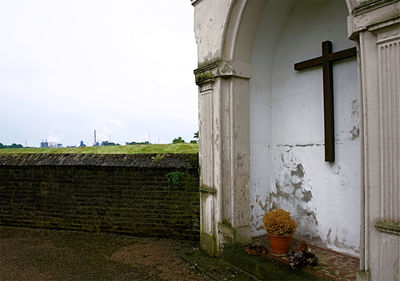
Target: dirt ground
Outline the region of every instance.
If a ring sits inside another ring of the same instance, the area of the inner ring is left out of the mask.
[[[252,277],[218,259],[207,257],[198,248],[198,243],[194,242],[107,234],[52,230],[6,227],[0,227],[0,280],[87,280],[165,280],[176,281],[183,280],[188,281],[207,280],[257,280]]]

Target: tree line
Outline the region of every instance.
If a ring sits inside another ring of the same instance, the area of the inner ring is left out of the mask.
[[[1,142],[0,144],[0,149],[10,149],[19,148],[23,148],[23,145],[19,144],[16,144],[14,143],[10,145],[3,145]]]
[[[181,137],[180,136],[178,137],[173,139],[172,144],[185,143],[185,140]],[[199,131],[197,131],[196,133],[195,131],[193,138],[190,142],[191,143],[198,143],[199,135]]]

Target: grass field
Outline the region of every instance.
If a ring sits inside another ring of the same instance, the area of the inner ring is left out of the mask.
[[[179,144],[155,144],[139,145],[117,146],[86,147],[66,148],[30,148],[8,149],[0,149],[0,154],[10,154],[8,153],[17,154],[39,153],[56,154],[150,154],[155,153],[159,154],[166,153],[198,153],[198,144],[190,144],[183,143]]]

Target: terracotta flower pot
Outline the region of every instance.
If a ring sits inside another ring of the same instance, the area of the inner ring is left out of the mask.
[[[291,237],[284,237],[268,234],[270,242],[272,252],[279,254],[283,254],[287,253],[290,247]]]

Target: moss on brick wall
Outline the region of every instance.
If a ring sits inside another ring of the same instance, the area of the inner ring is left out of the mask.
[[[164,155],[161,160],[154,155],[113,155],[104,160],[104,154],[98,157],[91,155],[89,159],[86,155],[78,156],[64,155],[47,157],[40,156],[0,155],[0,225],[41,227],[52,228],[121,233],[147,236],[164,237],[195,240],[199,239],[199,188],[198,165],[193,159],[193,155],[181,155]],[[170,174],[180,174],[179,181],[170,182]]]

